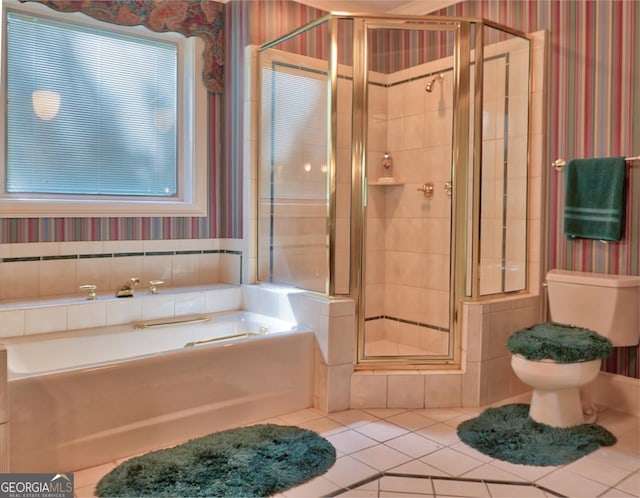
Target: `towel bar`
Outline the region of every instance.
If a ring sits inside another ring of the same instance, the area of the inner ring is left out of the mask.
[[[556,169],[558,171],[563,171],[565,164],[566,166],[566,162],[563,158],[558,158],[552,163],[552,167]],[[627,157],[625,159],[626,162],[631,162],[640,160],[640,154],[639,156]]]

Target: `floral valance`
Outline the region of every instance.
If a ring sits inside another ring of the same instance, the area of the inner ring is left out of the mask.
[[[209,91],[219,93],[223,90],[224,42],[224,4],[209,0],[20,0],[21,2],[34,1],[61,12],[80,12],[99,20],[115,24],[128,26],[141,25],[155,32],[177,32],[187,36],[197,36],[203,39],[205,44],[203,78],[205,84]]]

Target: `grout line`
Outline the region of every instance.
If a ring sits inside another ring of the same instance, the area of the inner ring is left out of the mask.
[[[359,487],[384,477],[392,477],[416,479],[429,479],[431,483],[433,496],[437,496],[434,481],[438,480],[475,483],[483,483],[487,487],[487,491],[490,493],[487,484],[498,484],[514,486],[531,487],[536,488],[557,498],[570,498],[565,495],[540,485],[533,482],[513,481],[505,481],[496,479],[470,478],[451,476],[442,476],[417,474],[388,471],[381,471],[367,478],[361,480],[323,496],[323,498],[331,498],[339,496],[344,493],[358,488]]]
[[[352,490],[369,483],[384,477],[385,473],[383,472],[378,472],[378,473],[356,482],[346,487],[341,488],[329,494],[323,496],[323,498],[329,498],[333,497],[338,496],[343,493]]]

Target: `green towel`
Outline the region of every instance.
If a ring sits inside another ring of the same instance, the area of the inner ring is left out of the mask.
[[[581,159],[568,161],[565,170],[565,206],[564,231],[567,236],[589,239],[596,239],[610,241],[619,241],[622,237],[624,223],[625,203],[624,191],[625,187],[626,166],[625,157]]]

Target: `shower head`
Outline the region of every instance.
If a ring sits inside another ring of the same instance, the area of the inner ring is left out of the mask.
[[[433,89],[433,85],[438,81],[444,79],[444,73],[440,73],[427,83],[425,90],[426,92],[431,93]]]

